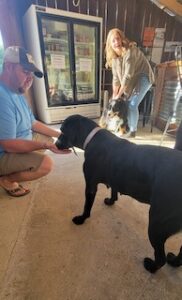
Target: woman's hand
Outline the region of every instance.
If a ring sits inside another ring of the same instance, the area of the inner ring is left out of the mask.
[[[121,98],[123,96],[126,89],[126,86],[122,87],[120,86],[118,93],[117,93],[113,99],[117,99],[116,100]]]
[[[121,96],[120,95],[116,95],[113,99],[114,100],[118,100]]]

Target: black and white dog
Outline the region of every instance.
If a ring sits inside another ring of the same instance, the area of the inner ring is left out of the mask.
[[[107,129],[114,133],[120,133],[121,135],[127,132],[128,128],[127,116],[128,112],[128,105],[127,101],[123,98],[121,98],[116,100],[114,99],[109,101],[108,107],[104,110],[101,117],[99,121],[99,126],[103,128]]]
[[[67,118],[63,123],[61,128],[62,133],[58,139],[56,144],[59,149],[66,149],[75,146],[85,150],[85,159],[83,169],[86,184],[85,195],[85,204],[82,214],[73,218],[73,222],[78,225],[83,224],[86,219],[90,217],[91,209],[94,202],[98,184],[102,183],[111,188],[111,197],[104,200],[106,205],[113,205],[118,198],[118,193],[131,196],[139,201],[150,205],[149,218],[148,234],[150,242],[154,250],[154,260],[147,257],[144,260],[144,266],[149,272],[154,273],[167,262],[174,267],[182,266],[182,245],[178,255],[171,253],[165,254],[165,243],[168,238],[182,229],[182,152],[165,147],[149,145],[137,145],[125,139],[119,138],[107,130],[100,128],[94,121],[79,115],[74,115]]]

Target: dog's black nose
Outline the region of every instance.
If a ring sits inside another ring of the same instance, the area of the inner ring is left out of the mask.
[[[60,143],[58,138],[57,141],[56,140],[55,144],[58,149],[60,149]]]

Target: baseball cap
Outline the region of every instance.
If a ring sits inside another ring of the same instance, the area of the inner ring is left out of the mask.
[[[4,59],[3,57],[4,62],[7,62],[19,64],[26,70],[34,73],[35,76],[39,78],[43,77],[43,73],[35,66],[35,63],[32,57],[24,48],[17,46],[11,46],[7,48],[6,47],[4,54]]]

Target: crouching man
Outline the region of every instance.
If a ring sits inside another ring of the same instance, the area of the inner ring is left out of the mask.
[[[61,133],[49,127],[41,122],[36,120],[23,94],[31,87],[33,80],[33,75],[40,78],[44,75],[36,66],[31,55],[23,48],[16,46],[12,46],[5,50],[3,62],[3,69],[0,78],[0,186],[10,195],[16,197],[24,196],[31,191],[20,184],[23,181],[32,181],[48,174],[52,169],[53,163],[51,158],[47,155],[37,150],[44,150],[48,149],[55,153],[67,154],[71,151],[59,151],[55,145],[53,137],[57,138]]]

